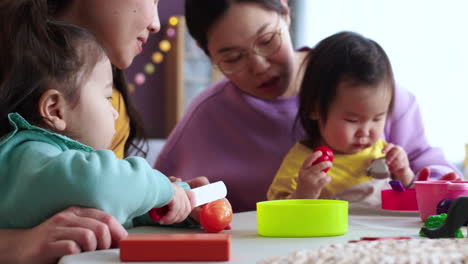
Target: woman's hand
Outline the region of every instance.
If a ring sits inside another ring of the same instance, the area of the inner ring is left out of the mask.
[[[299,172],[299,175],[297,181],[297,186],[296,190],[292,193],[291,198],[296,199],[315,199],[319,197],[324,186],[326,186],[332,179],[323,171],[332,166],[332,163],[329,161],[323,161],[316,164],[312,165],[322,154],[321,151],[315,151],[305,160]]]
[[[420,170],[417,175],[416,178],[418,181],[425,181],[429,180],[430,176],[430,169],[426,167]],[[462,179],[458,177],[458,175],[454,172],[450,172],[440,177],[438,180],[448,180],[453,181],[462,180]]]
[[[11,243],[9,253],[14,254],[19,263],[56,263],[58,259],[65,255],[79,253],[85,251],[93,251],[97,249],[107,249],[113,247],[117,247],[119,241],[127,236],[128,234],[121,224],[112,216],[102,211],[90,208],[71,207],[59,213],[58,213],[43,223],[31,229],[23,230],[1,230],[0,234],[8,233],[10,241],[13,240],[20,243]],[[3,242],[0,241],[0,247],[3,247]],[[16,252],[14,247],[19,247]]]
[[[382,152],[386,155],[386,162],[388,166],[389,170],[392,175],[394,179],[400,181],[405,187],[409,187],[413,181],[415,176],[413,172],[410,167],[409,161],[406,153],[402,147],[395,145],[389,142],[384,148]]]

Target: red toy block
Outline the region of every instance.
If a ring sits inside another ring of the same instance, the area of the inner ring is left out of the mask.
[[[120,241],[119,245],[120,249],[120,260],[123,261],[228,261],[230,257],[231,239],[231,235],[224,233],[211,234],[205,233],[193,233],[189,234],[132,234]]]

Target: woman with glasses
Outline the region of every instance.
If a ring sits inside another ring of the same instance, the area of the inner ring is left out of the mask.
[[[228,186],[228,198],[236,212],[255,210],[256,202],[266,200],[266,193],[285,155],[295,142],[304,137],[304,130],[294,123],[298,107],[297,95],[302,78],[302,67],[308,48],[294,51],[289,31],[290,23],[290,10],[286,0],[186,0],[185,7],[187,25],[190,33],[209,57],[214,65],[222,71],[226,78],[206,89],[192,102],[185,115],[172,132],[156,163],[156,168],[166,174],[188,179],[202,175],[213,181],[223,180]],[[413,95],[403,89],[396,88],[394,115],[386,122],[384,140],[401,146],[407,150],[413,172],[431,165],[434,178],[454,170],[440,150],[430,147],[425,137],[421,116]]]

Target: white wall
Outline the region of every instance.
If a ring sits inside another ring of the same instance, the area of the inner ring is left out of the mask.
[[[431,144],[442,148],[450,162],[461,162],[465,157],[465,143],[468,143],[468,72],[468,0],[449,0],[443,1],[429,0],[425,1],[419,0],[298,0],[298,7],[294,11],[296,18],[296,46],[314,45],[323,38],[342,30],[350,30],[355,31],[375,40],[384,48],[391,60],[397,83],[415,94],[421,107],[427,136]],[[407,133],[411,133],[410,126]]]

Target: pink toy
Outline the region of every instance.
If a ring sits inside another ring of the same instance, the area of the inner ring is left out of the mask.
[[[381,191],[381,195],[382,203],[381,205],[383,210],[406,211],[418,211],[418,205],[416,197],[416,193],[415,189],[411,188],[412,189],[406,189],[403,191],[396,191],[392,189],[384,190]]]
[[[416,195],[420,216],[423,221],[429,216],[436,214],[437,204],[442,200],[448,198],[456,198],[461,195],[468,196],[468,182],[464,181],[415,181]]]

